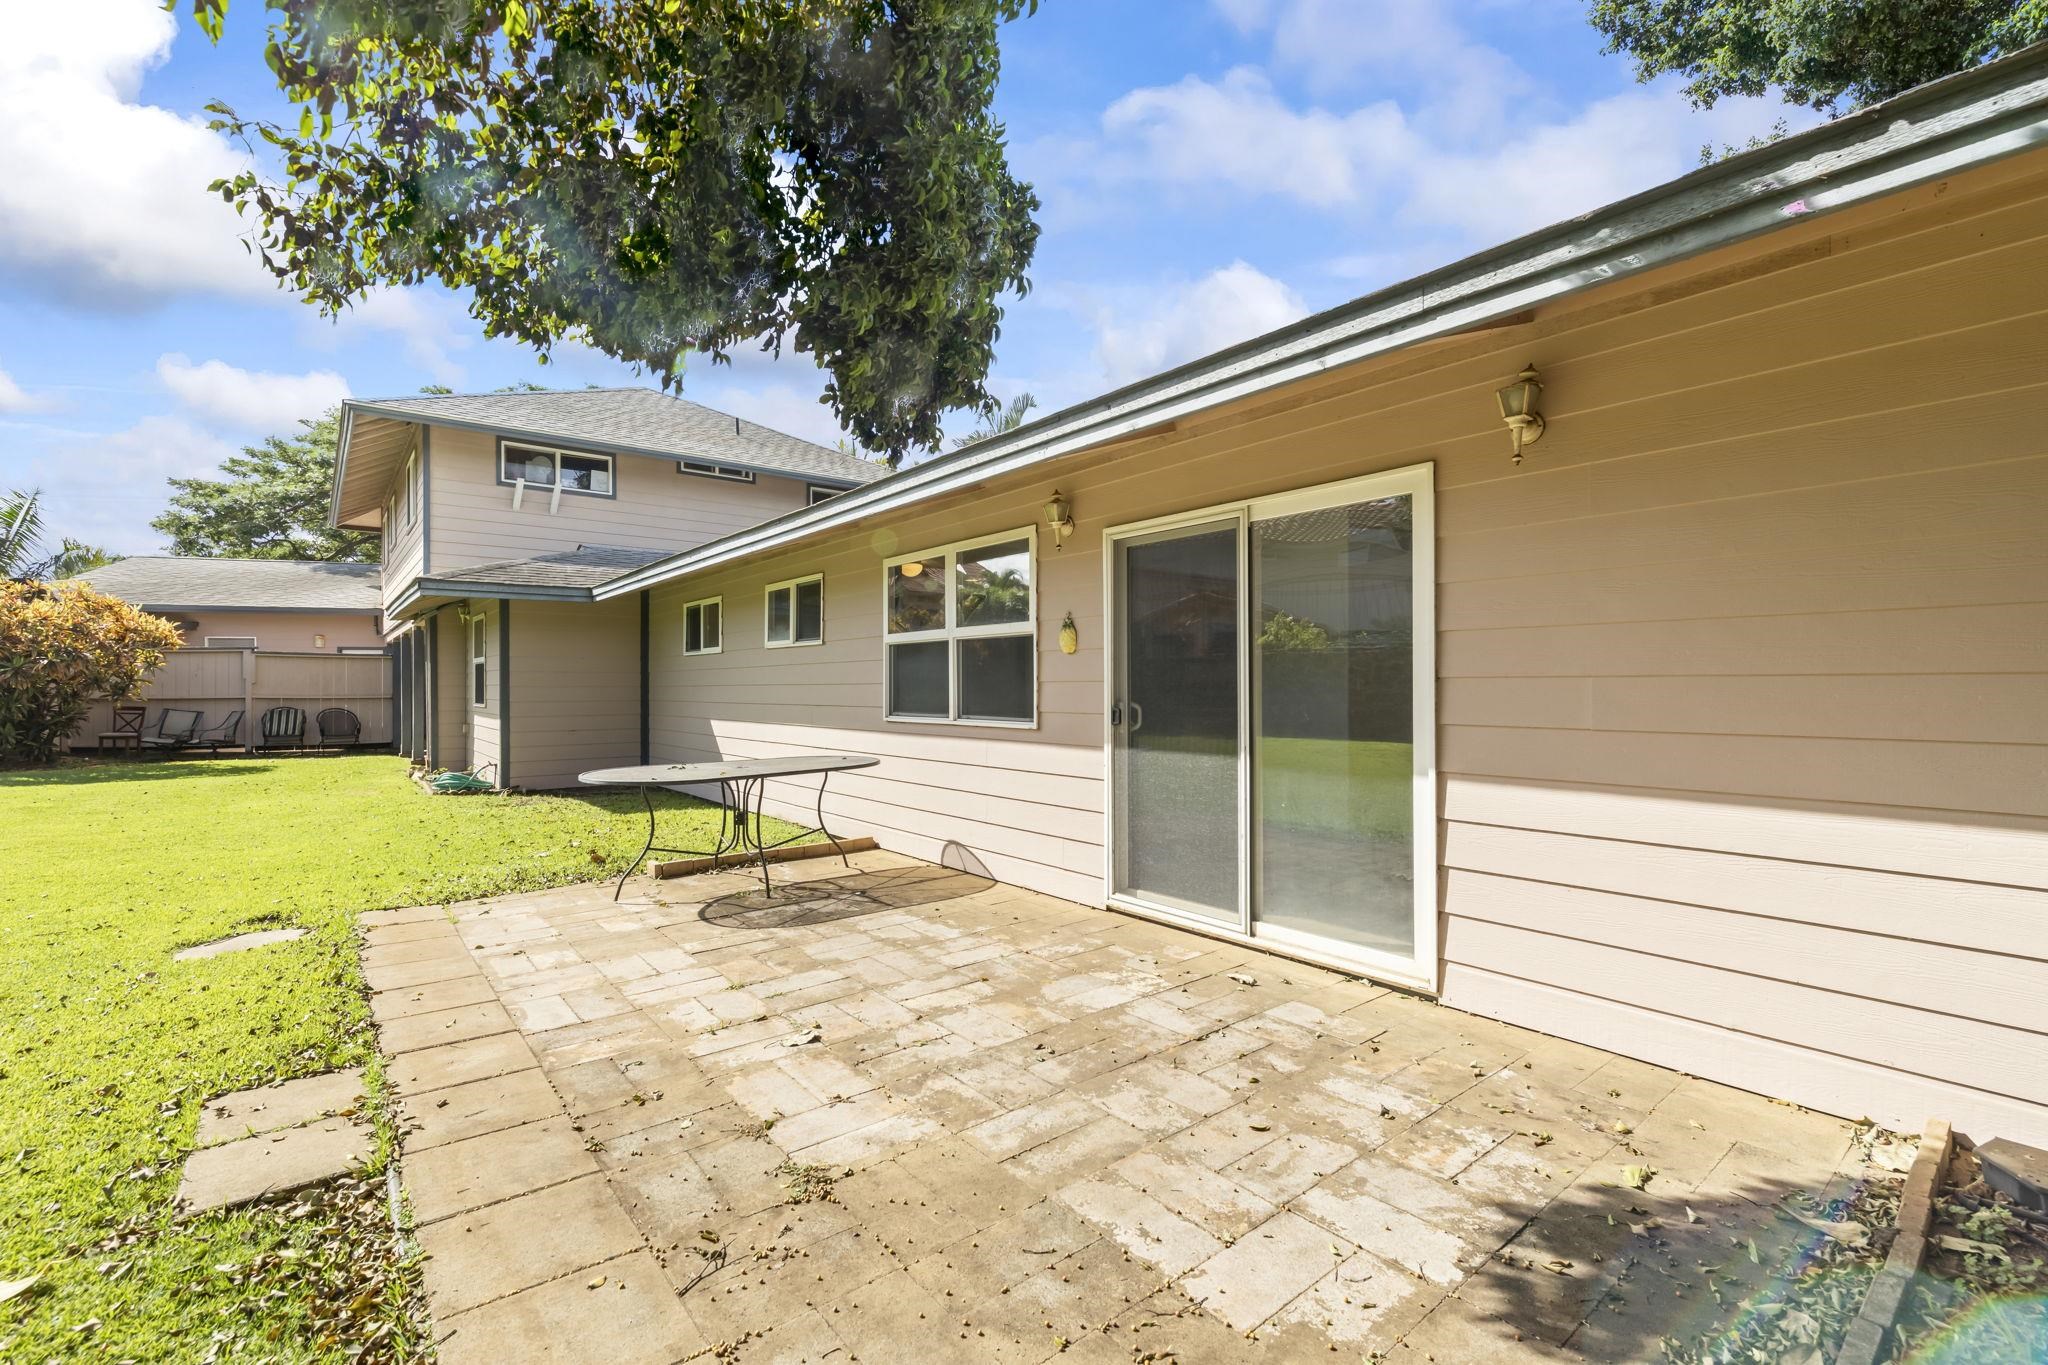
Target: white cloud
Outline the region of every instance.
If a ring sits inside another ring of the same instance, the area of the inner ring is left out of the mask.
[[[300,420],[312,420],[350,396],[349,384],[338,374],[324,369],[298,375],[243,370],[216,359],[195,365],[180,353],[162,355],[157,364],[158,377],[183,406],[215,427],[236,431],[294,433]]]
[[[179,19],[153,0],[69,0],[9,7],[0,63],[0,266],[29,286],[107,302],[132,303],[190,290],[259,297],[276,292],[270,277],[239,243],[243,229],[234,211],[206,188],[211,180],[238,172],[243,156],[198,120],[136,101],[142,76],[168,56]]]
[[[25,391],[5,370],[0,370],[0,414],[33,412],[45,410],[54,405],[51,400]]]
[[[1414,159],[1413,137],[1399,108],[1385,101],[1342,114],[1318,108],[1296,110],[1281,99],[1263,72],[1241,66],[1214,83],[1192,75],[1173,85],[1138,89],[1112,103],[1101,118],[1107,153],[1091,163],[1113,178],[1152,180],[1292,198],[1319,208],[1355,204],[1390,170]]]
[[[1175,289],[1150,291],[1143,301],[1132,299],[1097,310],[1098,355],[1109,382],[1118,384],[1141,378],[1285,325],[1306,315],[1307,307],[1293,289],[1241,260]]]
[[[1593,103],[1568,120],[1533,127],[1510,141],[1479,151],[1439,150],[1426,174],[1416,175],[1404,212],[1409,219],[1458,229],[1481,242],[1497,241],[1580,214],[1651,187],[1695,167],[1702,143],[1739,143],[1768,131],[1775,120],[1786,117],[1783,106],[1757,99],[1727,99],[1706,113],[1691,109],[1674,90],[1633,90]]]
[[[162,539],[147,523],[161,511],[168,497],[167,478],[209,474],[237,448],[184,418],[170,416],[151,416],[122,431],[103,434],[62,433],[27,456],[12,454],[0,461],[0,484],[42,488],[47,498],[46,522],[51,540],[67,536],[129,554],[156,552]]]
[[[333,318],[320,318],[309,310],[303,339],[317,347],[380,332],[399,336],[406,357],[432,381],[460,388],[465,378],[465,369],[455,356],[475,346],[479,331],[454,294],[430,287],[402,288],[380,285]]]

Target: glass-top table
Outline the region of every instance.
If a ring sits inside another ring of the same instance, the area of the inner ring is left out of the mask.
[[[618,879],[613,898],[620,896],[625,881],[652,852],[719,859],[734,852],[759,864],[765,894],[773,894],[768,872],[768,852],[818,834],[830,842],[848,868],[851,863],[841,842],[824,826],[822,811],[825,788],[832,773],[876,766],[878,758],[841,753],[680,764],[656,764],[593,770],[579,774],[578,782],[593,786],[633,787],[639,790],[649,818],[646,845]],[[673,789],[713,784],[720,786],[721,821],[718,844],[711,850],[656,847],[656,820],[650,792],[655,789]],[[763,843],[760,832],[766,782],[770,779],[817,776],[816,825],[773,843]]]

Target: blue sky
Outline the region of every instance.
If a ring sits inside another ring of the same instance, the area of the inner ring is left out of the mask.
[[[1742,142],[1784,116],[1796,129],[1813,117],[1764,100],[1691,111],[1670,82],[1637,86],[1625,60],[1605,55],[1576,0],[1052,0],[1005,30],[1001,104],[1016,168],[1045,199],[1032,294],[1010,304],[991,384],[1002,395],[1030,390],[1043,410],[1060,407],[1685,172],[1704,143]],[[431,382],[474,391],[525,379],[557,386],[645,382],[605,356],[570,347],[544,368],[523,347],[484,339],[457,296],[433,289],[381,292],[335,323],[280,292],[240,245],[238,220],[203,187],[241,164],[235,149],[203,128],[202,104],[221,97],[247,112],[280,111],[261,58],[261,7],[236,0],[220,47],[149,0],[2,1],[11,11],[0,59],[0,487],[42,486],[54,530],[129,553],[153,552],[167,476],[207,472],[238,447],[346,397],[410,393]],[[746,355],[732,367],[691,366],[686,396],[818,440],[837,436],[809,362]]]

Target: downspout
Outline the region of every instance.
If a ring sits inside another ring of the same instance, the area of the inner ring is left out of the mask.
[[[643,765],[651,764],[651,712],[650,689],[651,661],[650,643],[651,631],[651,590],[643,590],[639,595],[640,690],[639,695],[639,762]]]

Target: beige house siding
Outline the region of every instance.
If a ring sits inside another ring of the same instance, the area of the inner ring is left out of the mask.
[[[522,601],[512,604],[511,781],[524,789],[575,787],[578,773],[596,767],[632,764],[639,762],[639,599],[629,597],[595,605]]]
[[[426,571],[430,534],[428,530],[433,509],[428,486],[431,480],[431,464],[439,453],[437,449],[422,453],[416,438],[411,456],[401,455],[383,504],[385,524],[382,534],[383,560],[382,586],[387,614],[401,590]],[[421,492],[419,514],[414,524],[408,525],[405,518],[403,488],[407,478],[410,458],[422,458],[427,470],[419,475]]]
[[[469,728],[469,767],[475,768],[485,764],[501,765],[500,734],[500,710],[502,689],[500,640],[503,627],[500,602],[492,600],[470,603],[472,610],[480,612],[486,620],[487,651],[486,678],[486,705],[475,707],[466,682],[460,706]],[[503,783],[506,777],[501,770],[484,775]],[[512,605],[515,615],[526,603]]]
[[[463,770],[472,766],[470,755],[470,681],[469,628],[452,609],[439,612],[433,619],[437,636],[432,673],[433,697],[429,711],[431,764],[438,769]]]
[[[188,647],[203,647],[206,638],[255,637],[258,648],[267,651],[334,652],[342,648],[381,648],[385,642],[374,612],[216,611],[167,610],[158,613],[181,624]],[[316,644],[316,637],[324,637],[324,644]]]
[[[628,455],[615,457],[616,498],[564,493],[552,514],[547,490],[528,490],[518,511],[511,509],[513,489],[497,482],[497,438],[488,433],[438,426],[432,432],[432,570],[438,574],[468,566],[596,545],[679,551],[806,505],[807,486],[804,481],[763,475],[753,484],[680,474],[675,461]]]
[[[2048,190],[2036,156],[1558,305],[1528,320],[1399,355],[903,517],[658,590],[654,610],[653,746],[660,760],[848,749],[882,756],[880,768],[834,778],[828,812],[845,829],[1079,901],[1103,896],[1102,529],[1121,522],[1431,461],[1437,482],[1443,999],[1448,1003],[1839,1112],[1912,1127],[1939,1112],[1976,1136],[2048,1137],[2048,737],[2048,435]],[[1064,550],[1039,551],[1040,726],[1028,731],[882,721],[881,557],[1032,523],[1056,483],[1081,522]],[[776,652],[761,648],[763,583],[821,570],[826,578],[826,643]],[[1514,469],[1491,390],[1532,359],[1542,372],[1550,432]],[[680,604],[717,593],[726,599],[723,653],[681,657]],[[1070,658],[1053,641],[1069,610],[1083,646]]]

